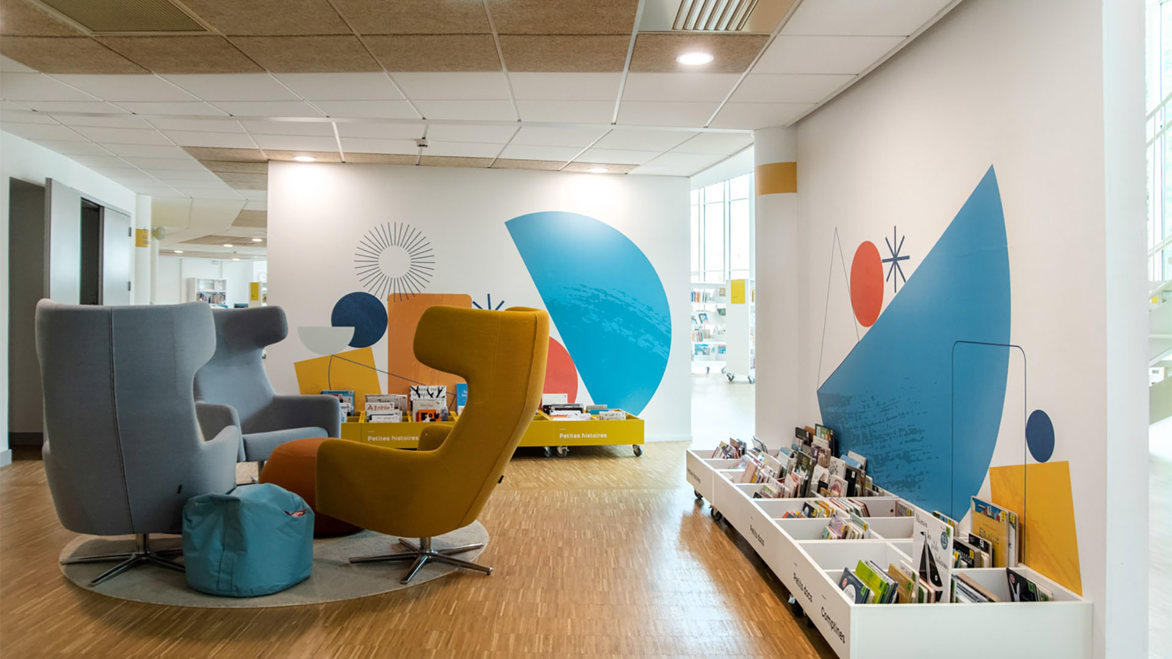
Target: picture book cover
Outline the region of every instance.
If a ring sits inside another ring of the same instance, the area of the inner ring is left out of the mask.
[[[951,583],[953,544],[952,528],[945,522],[930,514],[916,509],[913,518],[913,545],[911,557],[917,562],[917,575],[938,591],[943,592]]]
[[[864,604],[871,600],[871,590],[848,568],[845,567],[839,581],[839,586],[851,601],[857,604]]]

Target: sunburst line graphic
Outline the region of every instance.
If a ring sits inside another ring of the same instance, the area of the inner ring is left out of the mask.
[[[403,299],[425,291],[436,269],[435,253],[428,238],[421,231],[407,223],[389,222],[374,227],[361,238],[355,248],[354,265],[357,278],[364,289],[381,298]],[[400,250],[407,258],[407,269],[402,272],[389,272],[384,269],[383,258],[389,250]]]

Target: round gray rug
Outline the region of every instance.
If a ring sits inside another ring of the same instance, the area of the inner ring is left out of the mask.
[[[369,531],[364,531],[350,536],[315,539],[313,569],[310,577],[289,589],[266,596],[243,598],[223,597],[206,594],[188,587],[183,573],[150,564],[140,565],[92,588],[88,582],[116,563],[97,563],[60,565],[62,572],[72,582],[85,590],[120,599],[157,604],[204,608],[255,608],[304,605],[367,597],[424,583],[450,573],[459,568],[434,561],[425,565],[408,586],[399,582],[410,566],[410,561],[403,561],[352,565],[347,561],[351,557],[384,554],[404,550],[397,543],[397,538]],[[134,547],[134,537],[103,537],[81,535],[61,550],[60,559],[131,551]],[[470,525],[433,539],[435,549],[488,542],[488,533],[478,521]],[[157,550],[182,547],[180,536],[151,536],[151,548]],[[472,562],[483,552],[483,548],[456,555]]]

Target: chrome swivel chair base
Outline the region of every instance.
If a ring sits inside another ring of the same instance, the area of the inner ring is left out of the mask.
[[[487,575],[491,574],[493,568],[453,557],[452,555],[482,548],[484,543],[433,550],[431,543],[431,538],[421,538],[418,545],[404,538],[399,538],[399,543],[406,547],[409,551],[389,554],[363,557],[356,557],[349,559],[350,563],[365,563],[414,560],[408,572],[401,580],[401,584],[408,584],[425,564],[430,561],[436,561],[481,572]]]
[[[134,567],[144,563],[150,563],[181,572],[185,571],[184,565],[167,559],[169,557],[182,555],[182,549],[152,550],[149,545],[149,534],[136,534],[136,549],[130,552],[78,557],[67,559],[60,563],[64,565],[119,561],[119,564],[101,573],[88,584],[92,587],[96,586]]]

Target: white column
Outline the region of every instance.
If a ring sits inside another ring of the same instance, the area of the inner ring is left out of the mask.
[[[806,425],[810,420],[799,419],[798,399],[799,334],[795,315],[799,307],[798,221],[796,161],[797,148],[796,131],[791,128],[771,128],[755,131],[756,248],[756,436],[773,449],[787,442],[795,425]]]

